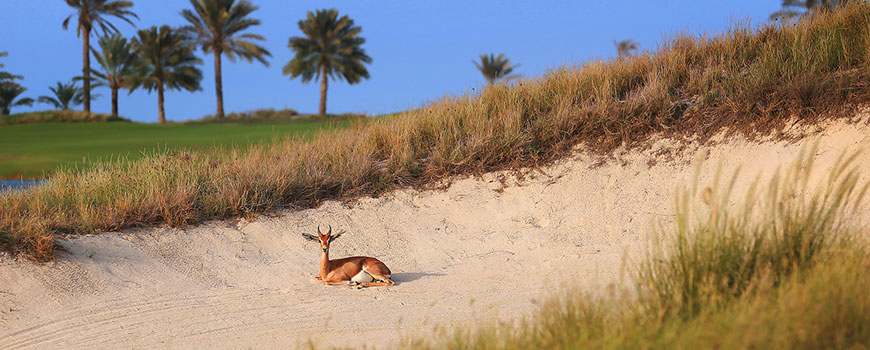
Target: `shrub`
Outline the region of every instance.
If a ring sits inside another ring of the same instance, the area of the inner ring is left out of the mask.
[[[129,122],[129,120],[122,117],[114,117],[108,114],[99,114],[93,113],[89,114],[81,111],[75,111],[67,110],[65,111],[53,111],[31,112],[14,114],[7,116],[0,116],[0,126],[4,125],[27,124],[37,123],[56,122],[66,123],[73,122],[114,122],[118,121]]]

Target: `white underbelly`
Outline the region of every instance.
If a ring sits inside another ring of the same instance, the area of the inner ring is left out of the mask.
[[[370,274],[363,270],[360,271],[360,272],[351,278],[351,281],[357,283],[363,283],[372,282],[374,279]]]

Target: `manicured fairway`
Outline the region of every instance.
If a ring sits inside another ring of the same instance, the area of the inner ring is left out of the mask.
[[[124,157],[135,159],[143,156],[143,152],[161,149],[197,146],[209,147],[214,146],[243,145],[262,141],[271,142],[276,136],[281,137],[292,135],[310,135],[321,129],[347,126],[350,122],[346,119],[335,122],[302,119],[271,124],[179,124],[167,125],[121,122],[97,123],[50,123],[0,126],[0,179],[26,179],[43,177],[58,166],[84,165],[100,159],[106,160]]]

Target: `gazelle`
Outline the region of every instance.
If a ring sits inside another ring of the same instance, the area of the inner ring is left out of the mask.
[[[384,263],[375,258],[359,256],[333,260],[329,259],[329,249],[331,242],[345,234],[343,230],[332,236],[331,224],[328,231],[325,235],[321,233],[319,225],[317,229],[318,236],[302,233],[303,238],[319,242],[322,250],[320,261],[319,275],[315,278],[322,280],[325,285],[343,285],[354,284],[360,288],[371,286],[391,286],[395,283],[390,279],[391,271]]]

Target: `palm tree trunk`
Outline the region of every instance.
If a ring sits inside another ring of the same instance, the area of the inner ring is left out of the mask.
[[[89,36],[90,32],[88,28],[83,28],[82,32],[83,38],[83,56],[84,98],[84,111],[88,114],[90,114],[91,108],[90,101],[91,103],[90,88],[90,75]]]
[[[118,88],[113,88],[112,91],[112,116],[114,117],[118,117]]]
[[[158,86],[158,98],[159,120],[159,124],[165,124],[166,122],[164,107],[164,91],[162,81]]]
[[[216,115],[218,119],[224,119],[224,108],[223,103],[222,84],[221,61],[221,54],[222,54],[219,50],[215,50],[214,53],[215,80],[216,92],[217,106],[217,110]]]
[[[319,115],[326,115],[326,103],[328,84],[328,78],[326,74],[326,65],[323,65],[321,69],[321,74],[322,78],[320,90],[320,96]]]

